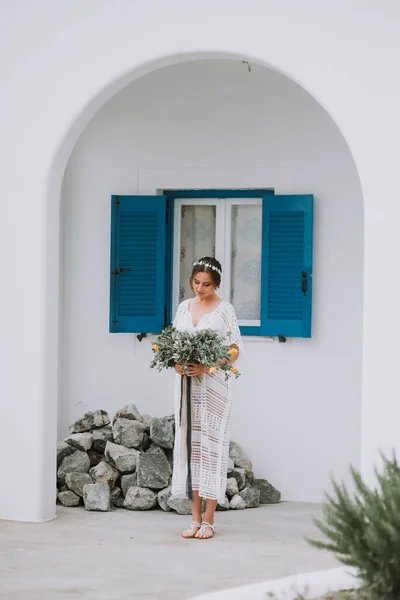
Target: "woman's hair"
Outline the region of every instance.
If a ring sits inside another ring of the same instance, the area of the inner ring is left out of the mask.
[[[203,257],[203,258],[196,260],[193,265],[192,273],[190,279],[190,284],[192,288],[193,279],[197,273],[201,272],[205,272],[209,273],[215,286],[218,288],[221,282],[222,268],[220,262],[213,257]]]

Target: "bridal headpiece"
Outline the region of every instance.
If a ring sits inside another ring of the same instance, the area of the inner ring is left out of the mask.
[[[200,265],[204,266],[217,272],[220,276],[222,275],[222,271],[217,267],[211,264],[204,261],[195,261],[193,265],[193,266]]]

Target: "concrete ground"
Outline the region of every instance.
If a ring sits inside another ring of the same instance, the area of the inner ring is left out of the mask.
[[[284,503],[251,510],[222,512],[217,513],[217,532],[214,540],[182,540],[179,532],[189,524],[190,518],[160,511],[134,512],[119,510],[109,513],[86,512],[83,508],[70,508],[58,507],[58,519],[44,524],[28,524],[0,521],[0,600],[123,600],[128,599],[159,600],[186,600],[202,593],[266,580],[300,572],[326,569],[338,565],[329,554],[310,548],[303,536],[318,536],[311,517],[318,514],[318,506],[312,504]]]

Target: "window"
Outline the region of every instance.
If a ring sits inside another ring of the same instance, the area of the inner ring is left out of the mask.
[[[235,307],[240,326],[259,327],[260,321],[262,226],[262,195],[273,195],[273,190],[233,191],[209,192],[205,199],[202,191],[180,192],[178,197],[174,196],[175,205],[173,286],[172,305],[174,311],[180,302],[191,295],[189,280],[194,260],[204,256],[213,256],[218,258],[224,267],[220,291],[223,298],[228,299]],[[171,191],[168,195],[178,193]]]
[[[112,199],[110,332],[127,331],[157,333],[170,321],[180,301],[191,294],[188,282],[194,260],[202,256],[216,256],[224,266],[220,294],[234,305],[242,332],[246,335],[311,337],[312,222],[313,200],[312,195],[294,196],[275,196],[272,190],[170,190],[159,196],[116,196]]]

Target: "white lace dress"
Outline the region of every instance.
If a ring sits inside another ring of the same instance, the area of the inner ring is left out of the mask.
[[[223,503],[225,498],[229,444],[232,387],[234,378],[225,381],[225,375],[217,371],[211,375],[207,374],[201,376],[199,381],[195,378],[191,378],[192,392],[191,469],[192,489],[199,492],[200,497],[213,499]],[[189,310],[189,299],[181,303],[175,316],[174,325],[178,330],[195,331],[199,329],[213,329],[225,334],[228,345],[236,344],[241,354],[243,345],[234,309],[230,303],[222,301],[215,310],[203,316],[194,328],[192,314]],[[176,426],[172,494],[182,497],[187,496],[187,468],[186,431],[182,431],[180,419],[181,415],[181,376],[176,374],[174,393],[175,421]]]

